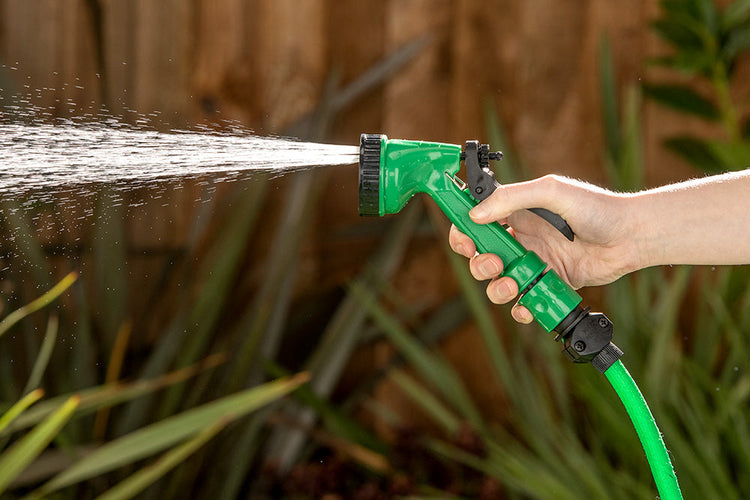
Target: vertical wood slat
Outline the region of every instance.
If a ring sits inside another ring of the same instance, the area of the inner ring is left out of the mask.
[[[320,0],[301,2],[293,0],[263,0],[257,2],[259,22],[254,24],[259,36],[255,41],[258,45],[252,56],[257,58],[258,75],[261,81],[259,91],[263,101],[262,108],[267,114],[264,125],[269,131],[279,131],[314,108],[319,98],[322,85],[326,76],[325,59],[326,42],[324,27],[324,2]]]
[[[335,286],[352,278],[361,268],[361,257],[369,251],[368,243],[360,238],[340,235],[360,221],[356,208],[358,204],[358,174],[356,168],[347,166],[338,168],[328,169],[326,191],[329,195],[322,197],[318,206],[319,212],[312,235],[315,241],[315,259],[318,271],[317,281],[324,287]],[[385,26],[386,2],[342,2],[328,0],[324,32],[327,40],[326,66],[331,73],[337,76],[339,88],[350,84],[383,58],[386,54]],[[332,141],[344,144],[357,144],[361,133],[376,133],[382,131],[383,118],[386,112],[384,87],[380,86],[357,99],[335,119],[332,125]]]
[[[58,33],[58,38],[55,42],[59,47],[58,58],[62,69],[59,75],[62,86],[61,98],[67,103],[69,115],[78,115],[96,112],[100,105],[100,92],[101,78],[97,76],[99,72],[97,56],[97,46],[91,13],[84,0],[65,0],[57,3],[56,8],[61,9],[54,13],[61,20],[65,33],[75,33],[77,36],[68,36]]]
[[[414,138],[427,138],[438,141],[450,141],[450,119],[450,66],[446,58],[450,50],[449,26],[453,21],[450,15],[451,0],[430,1],[397,0],[388,3],[386,15],[386,48],[388,52],[420,36],[432,35],[431,45],[406,68],[397,75],[388,83],[385,92],[383,131],[393,137]]]
[[[113,115],[126,117],[127,110],[134,109],[135,105],[132,99],[135,75],[133,69],[135,65],[135,44],[134,37],[135,13],[132,0],[102,0],[101,4],[102,8],[103,56],[104,67],[100,69],[104,76],[105,94],[107,100],[104,104]]]
[[[136,0],[134,4],[135,14],[135,51],[133,93],[133,101],[136,111],[147,114],[160,114],[160,120],[172,127],[182,128],[188,125],[185,109],[190,99],[190,84],[189,77],[192,66],[192,3],[181,0],[168,0],[157,2],[149,0]]]
[[[241,106],[247,101],[241,97],[235,101],[231,94],[228,99],[223,88],[227,83],[227,71],[234,70],[235,80],[244,81],[239,84],[241,95],[252,94],[252,72],[245,54],[248,36],[247,20],[249,16],[246,7],[247,3],[240,0],[203,0],[198,3],[196,8],[194,70],[192,77],[193,97],[193,116],[196,121],[211,120],[216,118],[219,112],[224,119],[246,121],[249,108],[255,109],[258,105]],[[232,80],[228,84],[229,94],[235,93]]]

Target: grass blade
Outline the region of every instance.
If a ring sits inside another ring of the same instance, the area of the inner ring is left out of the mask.
[[[98,497],[97,500],[123,500],[132,498],[180,464],[188,457],[219,433],[232,419],[227,417],[206,428],[196,436],[185,443],[171,450],[154,463],[141,469]]]
[[[119,377],[131,332],[132,332],[132,323],[126,320],[119,328],[114,343],[106,373],[105,384],[112,384],[116,383]],[[103,439],[106,429],[109,412],[108,407],[103,407],[97,413],[94,424],[93,434],[96,439]]]
[[[67,275],[58,283],[53,287],[38,298],[31,302],[14,311],[4,318],[0,323],[0,336],[7,332],[10,328],[22,319],[32,313],[48,305],[58,297],[74,283],[78,276],[77,272],[72,272]]]
[[[460,424],[460,419],[437,398],[414,379],[401,370],[394,370],[391,375],[391,378],[402,391],[406,394],[428,414],[432,420],[445,430],[450,437],[458,431]]]
[[[205,283],[201,289],[201,293],[189,314],[186,325],[196,325],[177,354],[176,367],[180,368],[189,365],[199,358],[210,341],[212,333],[224,310],[223,306],[229,295],[237,274],[237,269],[241,265],[249,235],[260,213],[265,191],[262,183],[254,183],[250,185],[251,191],[240,196],[236,210],[239,215],[230,217],[222,234],[211,249],[211,257],[206,262],[212,264],[203,269]],[[172,414],[179,405],[185,387],[178,386],[171,389],[161,403],[160,414],[164,416]],[[179,337],[185,335],[178,331]]]
[[[362,305],[369,313],[371,317],[414,367],[423,378],[435,389],[441,392],[442,396],[458,409],[462,415],[476,429],[480,431],[483,427],[483,422],[478,410],[472,401],[462,382],[451,366],[441,358],[429,352],[408,334],[401,324],[378,304],[374,296],[360,284],[352,283],[348,289],[359,299]]]
[[[35,494],[42,496],[62,488],[104,473],[152,455],[196,434],[219,421],[229,418],[237,419],[287,394],[306,381],[309,377],[305,372],[289,378],[281,379],[247,390],[240,392],[162,420],[106,444],[77,462],[72,466],[42,486]]]
[[[31,405],[40,399],[44,395],[44,391],[41,389],[37,389],[30,392],[17,402],[0,417],[0,435],[3,430]]]
[[[79,416],[93,412],[100,408],[116,405],[148,394],[173,384],[181,382],[201,372],[216,366],[224,361],[224,355],[214,355],[190,367],[170,373],[154,379],[141,380],[128,384],[105,385],[84,390],[78,392],[81,402],[76,412]],[[22,415],[5,429],[0,429],[0,436],[32,426],[50,415],[66,399],[71,396],[67,395],[51,399],[38,404]]]
[[[246,317],[240,322],[250,334],[243,337],[228,378],[230,387],[237,389],[247,383],[257,383],[262,372],[259,365],[255,362],[258,356],[273,359],[283,336],[283,325],[291,298],[291,294],[296,278],[296,268],[304,228],[308,226],[313,204],[320,192],[320,180],[308,172],[299,175],[291,187],[289,199],[294,201],[286,204],[275,232],[262,284]]]
[[[382,454],[387,453],[388,449],[387,445],[368,430],[356,419],[346,414],[342,406],[331,402],[314,391],[311,382],[296,389],[292,395],[295,400],[304,405],[295,416],[296,421],[306,423],[305,413],[312,411],[320,418],[324,427],[334,434],[346,440],[363,446]],[[266,371],[273,377],[286,376],[290,374],[280,366],[270,361],[266,361]]]
[[[350,294],[345,298],[328,324],[315,350],[305,363],[305,368],[313,374],[309,389],[320,397],[328,397],[334,389],[361,335],[362,328],[366,320],[366,312],[361,308],[358,300]],[[372,259],[371,263],[355,281],[367,288],[375,287],[377,282],[392,275],[401,261],[422,212],[419,204],[413,204],[405,209]],[[278,428],[271,437],[271,448],[270,459],[277,463],[280,470],[288,470],[297,458],[306,438],[298,429]],[[315,414],[312,408],[300,408],[294,404],[285,410],[306,425],[312,425],[315,419]]]
[[[80,402],[80,397],[72,396],[53,414],[37,426],[23,438],[4,453],[0,458],[0,492],[5,491],[15,477],[29,465],[34,459],[54,438],[71,417]]]
[[[33,390],[39,386],[43,375],[49,362],[57,338],[58,326],[58,316],[53,314],[49,317],[46,333],[40,350],[33,367],[28,382],[22,394],[26,394]]]

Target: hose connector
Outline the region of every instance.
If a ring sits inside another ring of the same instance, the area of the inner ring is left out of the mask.
[[[555,340],[563,339],[564,347],[563,351],[570,360],[576,363],[584,363],[591,362],[597,370],[603,373],[622,356],[623,352],[611,342],[613,335],[613,324],[605,314],[596,312],[592,314],[589,307],[582,308],[579,304],[555,329],[558,334]]]

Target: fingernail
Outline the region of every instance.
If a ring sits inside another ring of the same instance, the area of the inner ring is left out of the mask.
[[[484,219],[488,214],[488,209],[481,204],[479,204],[470,210],[469,214],[472,219]]]
[[[527,323],[525,315],[523,312],[523,309],[517,306],[514,306],[511,311],[511,315],[514,319],[516,321],[523,324]]]
[[[497,266],[494,262],[490,261],[485,261],[480,263],[479,268],[483,275],[490,277],[496,276],[500,272]]]
[[[533,321],[533,317],[529,311],[526,308],[518,310],[518,314],[522,323],[527,324],[532,322]]]
[[[532,316],[530,311],[526,310],[524,310],[521,314],[522,319],[523,317],[523,322],[527,324],[532,322],[533,320],[534,322],[534,316]]]
[[[499,284],[500,291],[505,299],[509,300],[512,299],[515,295],[514,291],[511,289],[511,285],[506,281],[508,280],[500,280],[503,281]]]
[[[459,243],[460,244],[456,244],[455,247],[456,252],[460,255],[466,255],[466,251],[464,245]]]

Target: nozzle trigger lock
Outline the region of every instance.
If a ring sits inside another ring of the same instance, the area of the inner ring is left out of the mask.
[[[461,156],[466,165],[466,171],[467,183],[471,196],[480,202],[487,198],[500,186],[489,166],[489,160],[500,160],[503,156],[501,152],[490,153],[488,144],[479,145],[477,140],[471,140],[465,142],[465,149]],[[559,215],[543,208],[532,208],[528,209],[544,219],[552,225],[570,241],[574,241],[574,233],[565,220]]]
[[[466,168],[467,183],[471,195],[478,201],[482,201],[491,195],[499,185],[493,173],[489,167],[489,159],[502,159],[502,153],[489,153],[489,146],[485,144],[480,146],[478,141],[474,140],[470,140],[465,143],[464,157]]]

